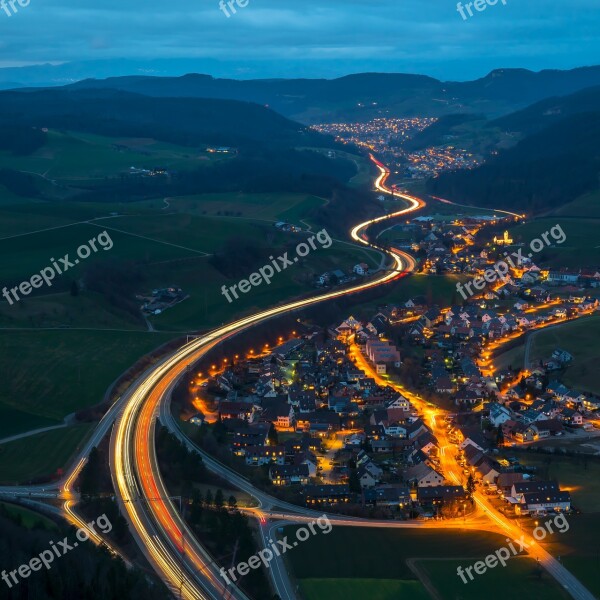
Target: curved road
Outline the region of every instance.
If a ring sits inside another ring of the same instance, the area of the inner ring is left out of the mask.
[[[385,284],[413,270],[417,266],[413,257],[396,249],[385,249],[369,242],[366,231],[371,224],[402,216],[425,206],[422,200],[403,194],[396,194],[408,202],[408,207],[400,211],[359,224],[350,231],[353,240],[385,252],[393,258],[393,268],[377,278],[347,289],[330,292],[318,297],[298,301],[263,311],[226,325],[184,346],[152,371],[130,394],[113,433],[111,445],[111,463],[115,489],[135,536],[154,567],[171,588],[185,598],[215,599],[224,597],[246,600],[246,595],[236,587],[226,585],[211,558],[193,536],[167,493],[156,459],[154,441],[154,428],[158,413],[172,430],[176,428],[166,407],[172,389],[188,368],[218,344],[242,331],[276,316],[328,300]],[[290,514],[270,512],[273,503],[268,495],[260,493],[236,474],[230,472],[205,455],[208,466],[242,489],[249,491],[259,499],[263,539],[272,532],[266,529],[264,515],[296,521],[314,518],[314,513],[294,506]],[[589,600],[593,597],[579,581],[538,544],[528,551],[578,600]],[[484,529],[492,527],[518,540],[523,532],[504,517],[500,517],[483,496],[477,493],[474,500],[492,524],[457,522],[448,526]],[[285,597],[294,598],[290,582],[280,561],[276,561],[273,571],[274,584]],[[414,527],[413,523],[372,522],[332,517],[332,522],[351,526]],[[390,172],[372,156],[380,172],[375,184],[379,192],[392,193],[385,184]],[[436,419],[436,410],[428,410],[421,400],[422,407],[431,418],[434,429],[438,434],[443,427]],[[445,462],[452,477],[456,478],[456,465],[451,452],[447,452]]]
[[[70,520],[80,526],[85,525],[71,509],[71,487],[83,466],[91,448],[97,444],[117,419],[111,442],[111,463],[114,485],[123,513],[128,519],[132,533],[157,572],[175,594],[183,598],[216,600],[222,598],[248,599],[242,591],[234,587],[226,586],[211,558],[187,527],[167,491],[159,471],[154,447],[154,429],[157,416],[189,446],[194,446],[181,432],[168,410],[170,392],[187,368],[221,342],[265,320],[321,302],[385,284],[414,270],[416,264],[413,257],[396,249],[386,249],[369,242],[365,231],[370,225],[407,214],[425,206],[420,199],[404,194],[394,193],[410,203],[406,209],[362,223],[352,229],[351,236],[354,241],[387,253],[393,260],[393,267],[377,278],[350,288],[327,293],[318,297],[294,302],[241,319],[194,340],[143,373],[123,396],[116,401],[79,454],[75,466],[64,480],[55,485],[17,488],[0,488],[0,493],[44,497],[60,497],[66,499],[63,509]],[[254,512],[260,519],[263,542],[272,537],[273,529],[282,525],[267,524],[265,516],[292,524],[313,520],[319,513],[281,502],[258,490],[243,478],[196,448],[191,448],[202,453],[208,468],[218,473],[234,485],[257,497],[260,508]],[[517,540],[522,533],[505,518],[498,516],[485,497],[476,493],[475,498],[481,513],[477,520],[445,522],[443,527],[498,530]],[[577,600],[589,600],[593,597],[584,586],[538,544],[531,553]],[[377,522],[331,516],[330,521],[336,525],[371,527],[440,527],[434,523],[415,523]],[[282,598],[292,600],[295,596],[281,560],[273,562],[271,571],[274,583]],[[452,453],[446,445],[441,448],[442,460],[453,480],[460,477]],[[375,186],[379,192],[394,194],[385,184],[390,172],[371,155],[379,171]],[[424,407],[440,440],[445,432],[436,419],[442,412]],[[411,397],[412,401],[423,404],[418,398]]]
[[[215,599],[225,597],[246,600],[246,595],[234,586],[227,587],[207,553],[191,533],[168,494],[159,470],[155,453],[154,436],[155,421],[162,402],[188,368],[218,344],[248,328],[282,314],[292,312],[327,300],[370,289],[385,284],[414,270],[416,263],[413,257],[399,250],[382,248],[368,242],[366,230],[372,224],[402,216],[421,208],[424,204],[420,199],[403,194],[395,194],[408,202],[408,207],[397,212],[361,223],[352,229],[351,236],[354,241],[387,253],[393,259],[393,266],[378,277],[345,289],[333,291],[314,298],[299,300],[240,319],[188,343],[153,369],[144,379],[131,389],[112,434],[111,447],[111,469],[117,496],[135,537],[151,563],[170,588],[183,597],[193,599]],[[372,157],[380,172],[376,182],[377,190],[392,193],[385,185],[390,172]]]

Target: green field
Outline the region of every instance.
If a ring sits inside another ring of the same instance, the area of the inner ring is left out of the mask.
[[[328,534],[315,535],[302,543],[302,547],[285,554],[293,573],[308,600],[318,600],[331,597],[327,594],[334,589],[332,598],[346,598],[350,600],[375,597],[384,600],[398,597],[398,593],[415,594],[407,597],[424,598],[429,596],[406,561],[411,559],[446,558],[450,555],[466,557],[463,564],[476,560],[492,552],[504,543],[504,537],[497,534],[467,530],[393,529],[370,529],[346,527],[336,527]],[[289,540],[295,539],[295,527],[284,528]],[[345,595],[334,591],[338,584]],[[373,595],[379,593],[379,581],[382,581],[381,596]],[[455,567],[453,577],[457,578]]]
[[[399,241],[404,242],[410,242],[413,237],[413,233],[409,231],[404,231],[401,229],[402,225],[396,225],[384,231],[377,237],[378,241],[382,242],[392,244]]]
[[[65,293],[72,280],[79,278],[94,261],[106,260],[135,261],[144,278],[137,293],[173,284],[182,287],[190,298],[154,319],[157,328],[170,331],[189,331],[213,326],[255,309],[261,309],[305,293],[317,293],[312,284],[315,275],[338,268],[350,272],[355,263],[364,261],[374,268],[378,266],[380,258],[378,253],[340,242],[327,249],[318,247],[296,266],[278,275],[269,286],[263,285],[231,304],[224,302],[220,287],[237,283],[238,279],[230,281],[210,265],[209,255],[220,249],[230,238],[259,239],[273,245],[273,254],[303,240],[304,235],[279,233],[270,221],[280,219],[299,221],[323,200],[314,197],[296,194],[257,194],[253,195],[220,194],[192,199],[170,199],[174,213],[164,212],[164,201],[143,202],[126,208],[129,213],[112,216],[100,205],[59,203],[54,207],[49,203],[32,204],[28,212],[23,206],[9,206],[0,211],[0,217],[7,216],[9,224],[0,243],[0,251],[15,257],[0,266],[0,280],[12,287],[50,264],[50,259],[68,254],[73,257],[77,248],[106,229],[114,243],[110,251],[101,249],[57,279],[51,288],[46,286],[12,306],[5,302],[0,303],[0,327],[92,327],[139,330],[144,327],[142,320],[119,312],[106,299],[85,291],[75,300]],[[218,215],[228,204],[248,211],[254,218]],[[202,207],[212,204],[220,209],[207,211]],[[87,221],[100,215],[105,215],[93,223]]]
[[[220,194],[204,194],[193,196],[185,196],[168,199],[169,205],[168,212],[172,211],[198,216],[225,216],[230,213],[231,218],[246,218],[267,221],[287,221],[301,226],[301,220],[317,208],[323,205],[324,200],[315,196],[300,194],[278,194],[270,193],[256,194],[234,193],[224,193]],[[156,206],[162,209],[165,205],[163,201]]]
[[[596,597],[600,597],[600,557],[597,536],[600,526],[600,513],[596,512],[592,514],[584,514],[571,519],[569,531],[561,535],[559,542],[552,550],[553,555],[561,557],[561,561]]]
[[[562,490],[568,490],[572,498],[573,506],[581,510],[584,514],[573,514],[566,517],[569,526],[567,530],[550,535],[544,540],[544,548],[554,556],[559,557],[563,564],[589,589],[598,597],[600,593],[600,579],[597,574],[600,567],[600,558],[597,534],[600,527],[600,462],[595,458],[567,457],[539,454],[512,448],[504,456],[516,456],[523,465],[538,467],[535,475],[541,479],[557,480]],[[522,529],[531,534],[535,524],[533,519],[522,519],[521,524]]]
[[[457,205],[444,203],[432,198],[430,198],[424,210],[420,212],[418,216],[426,215],[431,216],[441,221],[450,221],[457,218],[466,217],[495,215],[499,217],[505,216],[502,213],[496,212],[492,209]]]
[[[47,418],[4,404],[0,404],[0,440],[22,432],[39,429],[60,424],[58,419]]]
[[[0,300],[0,366],[5,377],[0,397],[0,439],[60,423],[66,415],[101,402],[108,386],[142,356],[180,333],[205,329],[257,310],[307,294],[319,294],[313,283],[315,275],[339,268],[349,273],[356,262],[366,262],[374,269],[380,264],[380,254],[338,241],[327,249],[319,247],[293,267],[229,305],[220,289],[238,282],[244,275],[229,279],[210,264],[210,257],[232,239],[242,238],[268,244],[276,257],[305,239],[305,234],[283,234],[272,225],[280,219],[306,227],[306,221],[326,200],[307,194],[209,194],[126,203],[68,202],[76,186],[91,185],[130,169],[160,166],[177,170],[191,170],[223,157],[148,139],[113,139],[100,136],[49,131],[47,144],[31,155],[18,157],[0,151],[0,167],[26,171],[38,176],[36,182],[53,201],[17,197],[0,186],[0,252],[6,258],[0,266],[0,287],[13,288],[66,254],[74,261],[77,248],[107,230],[114,245],[108,250],[99,249],[42,288],[12,304]],[[150,333],[142,316],[125,310],[110,293],[100,294],[86,287],[85,274],[96,261],[134,264],[140,275],[138,294],[170,285],[180,286],[189,298],[150,320],[160,333]],[[28,438],[28,457],[40,459],[43,472],[51,472],[65,459],[46,461],[45,435],[66,435],[62,430]],[[78,296],[72,296],[69,291],[73,280],[81,284]],[[369,164],[358,164],[366,178]]]
[[[508,589],[512,590],[517,598],[527,598],[549,600],[567,600],[571,596],[562,589],[560,585],[545,572],[538,576],[536,561],[528,558],[517,557],[510,560],[504,568],[500,566],[490,569],[481,575],[474,575],[474,581],[468,581],[466,585],[457,574],[457,568],[472,565],[474,561],[464,560],[422,560],[418,561],[419,566],[424,570],[442,600],[479,600],[483,598],[491,600],[500,600],[506,597]]]
[[[514,369],[518,369],[522,368],[525,354],[525,350],[524,343],[495,357],[493,361],[494,365],[497,369],[502,370],[511,367]]]
[[[174,169],[192,169],[217,159],[217,155],[153,140],[129,138],[120,139],[82,133],[49,131],[47,137],[47,143],[30,156],[19,157],[7,152],[0,152],[0,168],[9,168],[36,173],[50,179],[71,180],[85,180],[101,178],[127,170],[131,167],[144,168],[158,166]]]
[[[596,191],[585,195],[571,202],[560,207],[553,212],[554,215],[563,217],[588,218],[592,218],[596,219],[600,218],[600,192]]]
[[[517,597],[556,600],[565,600],[570,596],[545,572],[538,574],[535,561],[524,556],[509,561],[506,567],[492,569],[465,585],[457,574],[458,565],[465,568],[505,545],[504,535],[469,530],[417,529],[371,529],[344,527],[335,527],[329,534],[312,536],[298,549],[285,554],[305,600],[339,599],[356,600],[371,598],[390,600],[403,597],[419,599],[431,597],[425,587],[433,588],[442,600],[478,600],[485,598],[500,600],[507,596],[505,582],[510,581],[510,588],[518,591]],[[567,533],[555,542],[563,545],[548,548],[552,553],[568,551],[566,543],[573,544]],[[289,541],[295,539],[295,527],[288,526],[284,529]],[[587,542],[580,537],[586,547],[593,543],[594,537],[588,528]],[[585,549],[580,554],[589,562],[592,558]],[[584,583],[589,586],[592,576],[588,573]]]
[[[575,268],[588,267],[595,268],[600,262],[600,245],[598,237],[598,223],[594,219],[584,218],[562,218],[556,217],[542,218],[511,228],[510,232],[516,242],[523,242],[525,246],[524,255],[528,254],[531,241],[550,231],[555,225],[559,224],[566,235],[566,239],[562,244],[551,247],[547,247],[534,255],[535,262],[539,265],[551,267],[571,267]],[[551,243],[555,243],[550,234],[548,238]]]
[[[316,535],[303,542],[301,551],[293,551],[288,554],[296,576],[300,579],[315,578],[403,579],[416,579],[405,560],[413,558],[446,558],[449,548],[453,548],[453,554],[476,558],[487,554],[497,548],[504,538],[498,534],[468,530],[416,529],[370,529],[346,527],[336,527],[327,535]],[[294,527],[285,527],[289,539],[295,538]]]
[[[66,467],[69,460],[94,429],[95,424],[87,423],[40,434],[0,445],[0,482],[4,484],[24,484],[38,477],[56,474],[58,470]]]
[[[9,410],[17,419],[0,423],[0,435],[4,437],[62,421],[66,415],[79,409],[100,403],[108,386],[142,356],[173,337],[166,334],[152,334],[143,332],[87,331],[66,330],[46,331],[5,331],[0,331],[0,354],[5,377],[0,396],[1,411]]]
[[[300,581],[300,589],[305,600],[362,600],[366,599],[373,600],[396,600],[400,598],[406,598],[412,600],[428,600],[430,597],[423,587],[421,583],[417,581],[374,579],[333,579],[305,579]]]
[[[0,502],[0,507],[8,513],[12,517],[16,517],[25,528],[30,529],[40,527],[51,530],[57,530],[58,528],[54,522],[41,514],[24,507],[13,504],[2,502]]]
[[[88,328],[142,331],[148,329],[141,319],[134,319],[131,314],[125,312],[116,307],[103,295],[89,291],[80,292],[77,297],[71,296],[69,292],[63,291],[25,299],[11,306],[6,303],[0,303],[0,328]]]
[[[574,356],[574,360],[561,377],[565,385],[574,387],[579,390],[600,393],[600,382],[597,369],[600,359],[600,315],[573,321],[557,327],[535,332],[532,342],[530,357],[531,362],[550,357],[553,350],[559,348],[566,350]]]

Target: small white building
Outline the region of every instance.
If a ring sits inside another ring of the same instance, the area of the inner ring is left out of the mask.
[[[368,275],[369,269],[369,268],[368,264],[367,264],[363,262],[363,263],[356,264],[353,269],[353,272],[361,276],[363,276]]]

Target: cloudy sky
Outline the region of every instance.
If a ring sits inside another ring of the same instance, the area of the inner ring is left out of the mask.
[[[336,76],[358,71],[386,71],[423,73],[443,79],[471,79],[498,67],[567,68],[600,63],[600,0],[505,0],[463,21],[453,0],[253,0],[228,18],[219,8],[219,0],[33,0],[10,16],[0,9],[0,67],[71,61],[104,61],[96,73],[101,77],[114,64],[114,74],[120,74],[114,59],[134,59],[139,71],[176,73],[200,69],[215,75],[243,77]]]

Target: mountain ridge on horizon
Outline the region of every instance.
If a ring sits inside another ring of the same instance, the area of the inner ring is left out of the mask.
[[[354,73],[331,79],[323,78],[291,78],[237,79],[218,77],[204,73],[188,73],[176,76],[140,74],[100,78],[87,78],[60,86],[66,89],[106,88],[152,96],[213,98],[248,101],[266,105],[283,115],[307,124],[334,118],[362,121],[379,116],[401,117],[406,116],[438,116],[455,113],[475,113],[493,117],[499,117],[549,97],[567,95],[600,83],[600,66],[584,66],[569,70],[547,69],[537,72],[522,68],[499,68],[478,79],[466,81],[444,81],[425,75],[406,73],[388,73],[370,72]],[[26,90],[30,87],[58,87],[54,86],[23,86],[13,89]],[[0,86],[3,72],[0,68]]]

